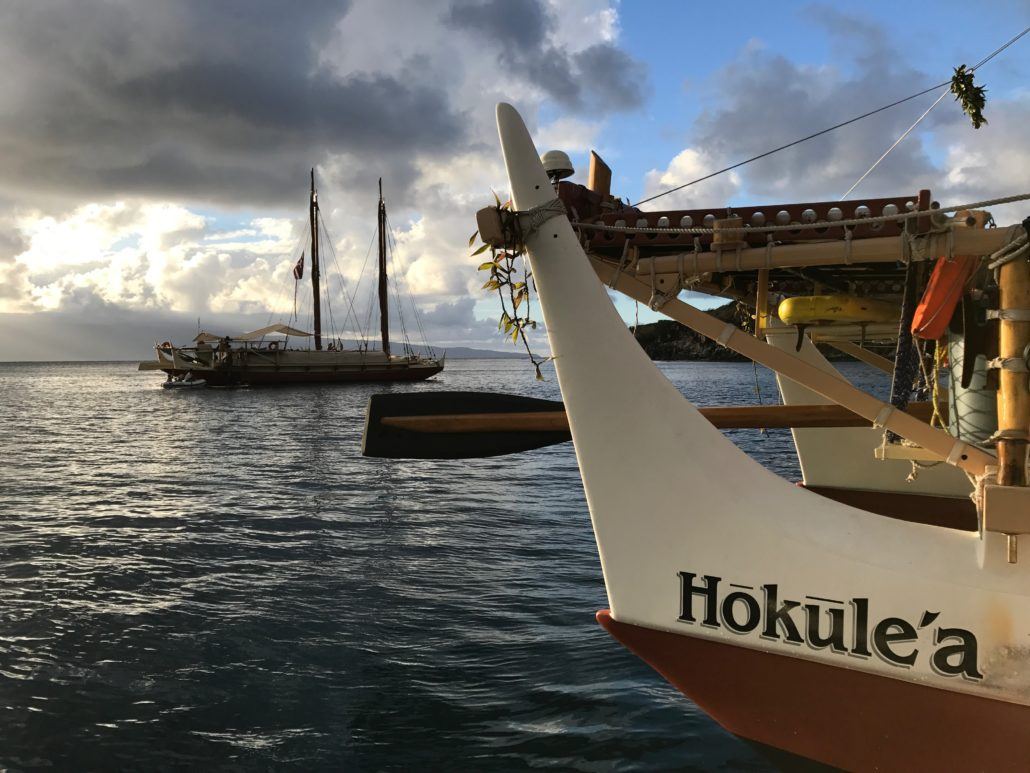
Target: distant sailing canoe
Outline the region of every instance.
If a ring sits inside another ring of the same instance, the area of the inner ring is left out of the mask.
[[[378,295],[381,324],[381,351],[365,348],[350,350],[338,348],[334,342],[323,348],[322,330],[319,250],[321,223],[314,173],[312,169],[309,206],[312,301],[314,332],[310,333],[279,323],[233,337],[200,332],[191,346],[177,347],[168,342],[155,346],[157,360],[140,363],[139,370],[159,370],[177,379],[189,375],[212,386],[230,386],[239,385],[264,386],[293,384],[410,381],[424,380],[444,370],[444,358],[420,355],[405,342],[406,355],[392,355],[390,343],[387,265],[386,211],[380,179],[378,210]],[[289,347],[290,339],[314,339],[314,347]],[[293,275],[299,280],[303,272],[303,255]]]

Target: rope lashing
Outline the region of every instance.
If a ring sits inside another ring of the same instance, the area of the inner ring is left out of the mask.
[[[919,210],[899,214],[831,221],[817,221],[810,223],[794,223],[785,225],[728,227],[720,229],[720,233],[755,233],[823,229],[833,227],[845,227],[872,224],[882,222],[897,222],[917,218],[957,212],[966,209],[982,209],[986,207],[1030,200],[1030,193],[1015,195],[944,208],[928,210]],[[580,222],[572,222],[573,227],[615,233],[668,234],[686,234],[709,235],[715,232],[715,228],[697,227],[659,227],[619,226]]]
[[[992,309],[987,311],[986,316],[987,320],[995,319],[1012,322],[1030,322],[1030,309]]]
[[[522,233],[523,240],[536,231],[552,218],[559,216],[564,216],[568,214],[564,204],[559,198],[554,198],[542,204],[528,210],[514,211]]]
[[[988,269],[994,270],[1018,258],[1027,253],[1028,240],[1030,240],[1030,218],[1026,218],[1021,225],[1013,225],[1009,231],[1009,241],[1000,249],[988,257]]]
[[[1030,363],[1028,363],[1026,358],[1017,356],[1005,358],[999,357],[989,360],[986,364],[987,369],[991,369],[1006,370],[1011,372],[1024,373],[1030,373]]]
[[[1030,254],[1030,244],[1025,243],[1024,239],[1024,243],[1019,247],[997,258],[989,263],[987,268],[994,270],[1000,267]]]

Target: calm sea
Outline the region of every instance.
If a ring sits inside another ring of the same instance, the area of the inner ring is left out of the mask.
[[[758,753],[725,732],[597,626],[592,617],[607,601],[573,452],[569,444],[515,456],[469,461],[382,461],[358,456],[365,404],[372,392],[398,389],[502,391],[558,399],[556,379],[539,384],[522,361],[449,361],[445,373],[423,385],[164,391],[160,374],[139,373],[128,363],[0,364],[0,767],[77,769],[386,770],[770,770]],[[701,404],[754,403],[755,377],[751,364],[675,363],[660,366],[685,394]],[[798,475],[787,432],[731,432],[749,453],[791,479]],[[758,371],[764,401],[776,401],[772,377]]]

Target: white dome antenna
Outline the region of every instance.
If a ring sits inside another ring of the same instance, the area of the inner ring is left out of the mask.
[[[569,157],[565,152],[558,150],[551,150],[544,153],[540,158],[544,168],[553,185],[557,185],[558,181],[573,175],[575,170]]]

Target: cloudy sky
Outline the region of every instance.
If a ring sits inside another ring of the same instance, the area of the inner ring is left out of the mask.
[[[383,176],[393,232],[395,272],[419,304],[430,340],[437,344],[503,348],[466,245],[476,210],[506,188],[493,123],[493,104],[510,100],[524,113],[541,149],[564,148],[585,174],[585,154],[596,147],[614,169],[614,192],[632,201],[945,80],[955,65],[977,61],[1030,23],[1030,0],[1002,0],[988,4],[935,2],[932,14],[914,4],[869,1],[843,12],[841,4],[741,2],[732,5],[588,0],[169,0],[8,0],[0,4],[0,345],[1,359],[79,359],[146,356],[154,338],[186,340],[198,327],[235,332],[290,315],[293,305],[292,266],[304,246],[308,168],[316,166],[323,210],[340,274],[331,286],[337,328],[348,328],[345,286],[363,323],[370,281],[358,281],[375,228],[376,178]],[[983,68],[978,77],[989,88],[988,126],[974,132],[949,96],[853,195],[899,195],[928,186],[944,205],[1030,190],[1030,35]],[[653,208],[837,199],[935,98],[933,94],[653,204]],[[997,213],[1009,222],[1028,214],[1012,208]]]

